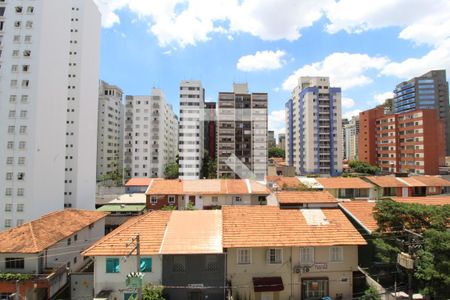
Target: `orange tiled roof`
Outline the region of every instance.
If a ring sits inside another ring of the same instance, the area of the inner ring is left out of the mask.
[[[38,253],[54,245],[58,242],[74,234],[93,223],[105,217],[107,213],[103,212],[72,209],[66,209],[66,210],[50,213],[38,219],[14,228],[0,232],[0,253]]]
[[[289,210],[268,206],[225,206],[222,208],[223,222],[223,248],[230,248],[240,247],[295,246],[320,246],[343,245],[362,245],[367,244],[363,238],[339,209],[320,209],[328,222],[328,225],[309,225],[301,210]],[[306,211],[312,212],[314,210],[308,209]]]
[[[450,205],[450,196],[428,196],[424,197],[391,197],[394,201],[402,203],[416,204],[429,205],[437,206],[446,205]]]
[[[396,177],[392,176],[370,176],[366,177],[368,180],[381,187],[408,187],[408,185],[398,180],[397,179]]]
[[[302,187],[304,186],[300,180],[296,177],[273,176],[272,176],[268,176],[266,179],[267,181],[276,183],[277,186],[282,189],[282,188],[286,187],[287,188],[295,188]]]
[[[160,180],[154,181],[147,191],[146,195],[184,195],[188,194],[207,195],[215,195],[228,194],[232,195],[257,194],[266,195],[270,194],[270,190],[263,185],[255,181],[250,180],[232,179],[211,179],[189,180],[181,180],[178,179],[174,180]],[[251,191],[250,193],[249,187]]]
[[[326,189],[330,188],[335,189],[333,188],[352,189],[368,189],[373,187],[371,184],[357,177],[332,177],[328,178],[316,178],[317,181]]]
[[[397,179],[407,184],[408,186],[413,187],[424,187],[427,185],[418,180],[414,177],[398,177]]]
[[[280,204],[293,204],[314,203],[337,203],[336,198],[332,196],[329,192],[325,191],[282,191],[275,194],[277,199]]]
[[[126,246],[136,234],[140,234],[141,254],[144,255],[151,255],[158,254],[161,246],[167,224],[171,215],[172,211],[152,211],[152,212],[131,219],[84,251],[81,255],[88,256],[120,256],[127,255],[131,249]]]
[[[133,186],[148,186],[154,178],[130,178],[125,185],[126,187]]]
[[[356,221],[361,225],[370,233],[377,230],[378,226],[376,221],[373,215],[373,210],[376,204],[375,202],[365,201],[350,201],[348,202],[341,202],[339,205],[342,209],[352,216],[352,218]]]
[[[223,253],[222,238],[222,214],[221,210],[199,210],[195,211],[173,211],[169,220],[160,251],[161,254],[200,254]]]
[[[433,187],[437,187],[450,186],[450,181],[447,180],[439,176],[413,176],[415,177],[410,177],[419,181],[427,186]]]

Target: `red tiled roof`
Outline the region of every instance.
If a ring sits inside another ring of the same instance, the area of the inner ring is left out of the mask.
[[[377,230],[378,226],[376,221],[373,215],[373,210],[376,204],[375,202],[367,201],[350,201],[348,202],[341,202],[339,205],[342,209],[352,216],[352,218],[356,221],[361,225],[370,233]]]
[[[130,178],[125,185],[126,187],[135,186],[148,186],[154,178]]]
[[[343,245],[363,245],[367,243],[341,211],[340,209],[322,209],[288,210],[270,206],[224,206],[222,209],[223,221],[223,244],[224,248],[248,247],[258,247],[277,246],[281,247],[298,246],[320,246]],[[304,211],[308,211],[308,213],[317,212],[326,218],[327,225],[309,225],[304,215]]]
[[[367,179],[373,183],[381,187],[408,187],[408,185],[398,180],[397,179],[396,177],[392,176],[368,176]]]
[[[86,227],[96,222],[105,217],[108,213],[96,211],[92,211],[73,209],[66,209],[66,210],[50,213],[38,219],[14,228],[0,232],[0,253],[38,253],[54,245],[60,241],[71,236]]]
[[[151,255],[158,254],[160,249],[168,221],[172,212],[170,211],[152,211],[152,212],[131,219],[84,251],[81,255],[88,256],[120,256],[127,255],[131,249],[125,245],[130,242],[132,238],[139,234],[141,247],[140,251],[142,255]]]
[[[398,177],[397,179],[401,181],[406,183],[408,186],[413,187],[424,187],[427,185],[422,182],[418,180],[414,177]]]
[[[371,184],[357,177],[332,177],[328,178],[316,178],[317,181],[326,189],[332,188],[333,189],[337,188],[346,189],[369,189],[373,187]]]
[[[281,192],[277,192],[275,195],[277,199],[280,204],[293,204],[314,203],[337,203],[336,198],[332,196],[329,192],[325,191],[283,191]]]
[[[397,202],[404,203],[414,204],[431,205],[435,206],[450,205],[450,196],[428,196],[424,197],[391,197],[391,199]]]
[[[277,186],[282,189],[283,188],[295,188],[304,187],[304,186],[300,180],[296,177],[273,176],[272,176],[267,176],[266,181],[276,183]]]
[[[415,177],[410,177],[419,181],[427,186],[432,187],[439,187],[450,186],[450,181],[447,180],[439,176],[413,176]]]

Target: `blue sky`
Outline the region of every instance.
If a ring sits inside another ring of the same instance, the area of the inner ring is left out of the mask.
[[[343,87],[343,115],[350,116],[379,103],[389,95],[397,83],[432,69],[450,69],[450,1],[446,0],[342,0],[338,2],[331,0],[210,0],[206,2],[201,0],[96,0],[102,14],[101,78],[122,88],[127,95],[148,95],[152,87],[162,88],[177,114],[179,109],[178,101],[179,81],[185,79],[200,79],[206,90],[206,100],[216,101],[219,91],[230,91],[234,82],[247,82],[251,92],[267,92],[269,96],[269,127],[279,132],[283,130],[284,124],[283,108],[290,95],[290,91],[299,75],[316,75],[329,76],[333,86]]]

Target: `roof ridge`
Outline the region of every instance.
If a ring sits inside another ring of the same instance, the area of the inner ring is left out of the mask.
[[[245,179],[245,183],[247,188],[247,190],[249,193],[250,195],[252,192],[251,184],[249,179]]]
[[[37,244],[36,239],[32,225],[32,222],[29,222],[31,223],[27,223],[29,224],[30,232],[32,236],[32,240],[36,251],[38,251],[39,250]]]

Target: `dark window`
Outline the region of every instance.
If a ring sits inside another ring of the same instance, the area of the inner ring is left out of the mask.
[[[5,268],[8,269],[24,269],[24,258],[6,258],[5,261]]]

